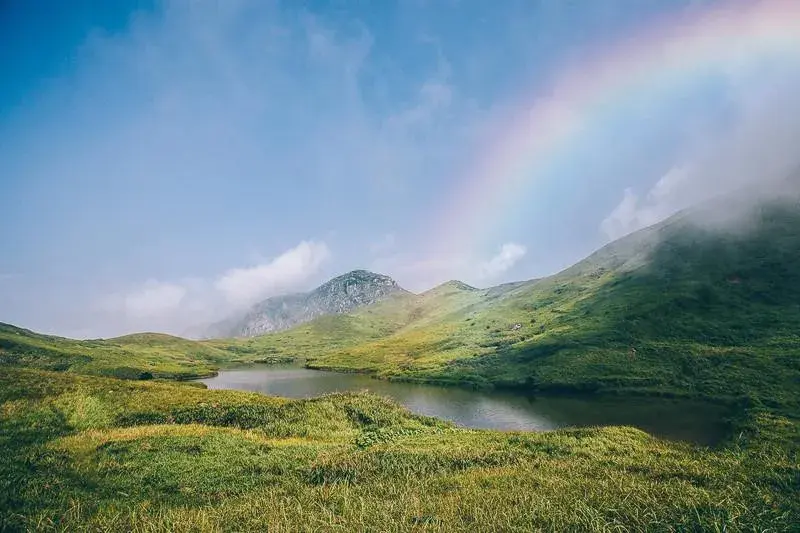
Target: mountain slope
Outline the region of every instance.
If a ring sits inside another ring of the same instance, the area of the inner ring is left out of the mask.
[[[247,352],[242,359],[249,360],[262,357],[271,358],[277,357],[312,358],[348,349],[352,349],[391,339],[400,332],[413,330],[446,322],[448,316],[457,316],[466,308],[479,302],[484,298],[484,291],[473,288],[459,282],[449,282],[419,295],[406,292],[398,292],[372,305],[359,308],[347,314],[326,315],[291,329],[248,339],[236,339],[234,343]],[[212,344],[225,341],[205,341]]]
[[[785,405],[796,404],[800,385],[800,339],[795,327],[800,321],[800,221],[800,203],[792,198],[780,203],[761,204],[734,224],[707,230],[695,223],[707,212],[724,207],[726,200],[678,215],[658,225],[623,238],[556,276],[503,290],[489,289],[473,302],[420,327],[406,327],[387,337],[342,351],[322,353],[310,363],[312,367],[368,371],[390,378],[514,387],[535,391],[616,391],[703,396],[752,397]]]
[[[224,327],[228,331],[222,336],[241,337],[252,337],[272,332],[284,330],[310,321],[321,316],[346,313],[361,307],[376,303],[392,295],[406,292],[392,278],[362,270],[356,270],[335,278],[308,293],[294,294],[270,298],[255,305],[242,319]]]

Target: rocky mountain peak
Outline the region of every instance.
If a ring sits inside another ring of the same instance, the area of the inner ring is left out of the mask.
[[[243,337],[251,337],[287,329],[310,321],[320,316],[347,313],[361,307],[373,304],[396,293],[407,292],[391,277],[363,270],[355,270],[336,277],[307,293],[294,294],[269,298],[253,306],[243,319],[235,322],[226,330],[226,336]]]

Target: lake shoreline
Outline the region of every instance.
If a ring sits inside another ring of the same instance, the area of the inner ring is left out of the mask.
[[[580,394],[532,394],[518,389],[500,388],[479,390],[455,386],[378,378],[367,373],[328,371],[295,364],[272,364],[251,363],[220,368],[217,377],[199,381],[210,389],[243,390],[276,397],[309,399],[331,394],[365,390],[377,395],[387,397],[417,414],[448,420],[464,427],[510,431],[550,431],[564,427],[615,426],[634,426],[662,438],[691,442],[706,446],[715,446],[729,437],[736,413],[729,404],[686,398],[660,396],[586,393]]]

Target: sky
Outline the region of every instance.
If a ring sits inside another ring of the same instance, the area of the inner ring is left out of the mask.
[[[604,118],[596,118],[580,142],[565,143],[558,160],[535,173],[513,208],[476,221],[488,229],[479,236],[455,234],[477,222],[452,206],[488,150],[538,98],[549,97],[555,80],[620,42],[635,43],[667,20],[737,3],[711,0],[510,0],[302,1],[236,0],[92,1],[4,0],[0,8],[0,320],[39,331],[80,338],[105,337],[146,330],[183,334],[241,311],[267,297],[311,288],[331,277],[360,267],[388,274],[409,290],[421,291],[453,278],[481,287],[556,273],[608,242],[720,192],[798,167],[800,60],[770,57],[689,80],[666,96],[658,91],[639,94]],[[438,231],[443,213],[455,212],[445,235]]]

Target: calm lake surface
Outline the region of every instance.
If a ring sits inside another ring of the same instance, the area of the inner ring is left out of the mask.
[[[329,393],[366,390],[392,399],[416,413],[446,419],[464,427],[504,430],[548,431],[563,427],[622,425],[634,426],[661,437],[712,446],[724,436],[724,418],[727,412],[719,406],[694,402],[637,398],[613,399],[581,397],[529,397],[521,394],[477,391],[456,388],[383,381],[360,375],[313,370],[291,365],[260,365],[220,371],[217,377],[200,380],[211,389],[230,389],[251,391],[291,398],[307,398]]]

